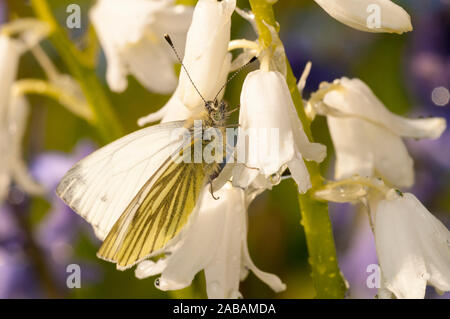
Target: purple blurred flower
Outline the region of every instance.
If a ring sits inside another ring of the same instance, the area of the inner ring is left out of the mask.
[[[339,264],[342,271],[350,286],[349,293],[349,298],[373,298],[377,293],[377,288],[370,288],[367,284],[367,279],[372,273],[368,266],[378,264],[375,247],[374,236],[370,228],[367,216],[363,216],[359,211],[356,224],[352,230],[352,239],[350,244],[342,254],[339,259]]]
[[[450,299],[450,292],[442,293],[444,294],[439,294],[434,288],[429,286],[426,291],[426,299]]]
[[[433,140],[408,141],[408,145],[414,158],[415,157],[428,161],[429,164],[439,166],[439,170],[444,169],[450,172],[450,131],[447,129],[439,139]]]
[[[90,153],[95,149],[91,144],[85,142],[79,144],[74,151],[72,155],[54,152],[41,154],[31,163],[31,170],[32,174],[47,190],[47,199],[51,204],[51,210],[40,224],[37,230],[37,237],[41,245],[56,253],[60,247],[63,247],[73,241],[82,223],[82,219],[77,215],[57,197],[55,191],[58,184],[62,177],[76,162]]]
[[[6,20],[7,14],[7,10],[6,1],[0,1],[0,24],[4,23]]]
[[[335,241],[338,250],[344,251],[349,244],[352,239],[351,236],[352,236],[351,232],[347,231],[348,229],[352,229],[355,221],[355,209],[353,205],[349,203],[337,203],[329,202],[330,219],[331,219]]]
[[[74,263],[81,264],[80,261],[75,260],[74,252],[72,247],[80,232],[83,231],[90,234],[91,232],[86,222],[75,213],[57,197],[55,191],[58,184],[62,177],[77,161],[91,153],[94,149],[91,143],[85,142],[81,142],[70,155],[58,152],[46,153],[40,155],[32,162],[31,169],[32,174],[48,191],[47,199],[51,204],[51,209],[35,230],[35,239],[46,253],[46,260],[51,261],[52,272],[64,288],[67,275],[66,270],[67,265]],[[87,272],[96,271],[87,266],[81,268]]]
[[[412,44],[410,52],[409,66],[410,74],[410,84],[412,89],[426,106],[421,111],[435,115],[444,116],[450,120],[450,113],[444,108],[436,107],[431,100],[432,91],[438,87],[450,88],[450,44],[448,40],[450,35],[450,7],[441,2],[440,6],[437,1],[436,6],[421,11],[415,24],[415,29],[412,35]]]
[[[43,296],[39,289],[37,282],[26,256],[24,254],[22,249],[17,249],[13,251],[0,248],[0,299],[9,298],[41,298]]]
[[[308,97],[311,92],[316,91],[320,83],[324,81],[332,82],[335,79],[341,77],[348,72],[355,58],[371,41],[370,37],[365,36],[363,32],[359,32],[347,27],[335,27],[338,23],[332,19],[326,18],[319,6],[314,6],[302,8],[302,10],[294,10],[285,14],[281,23],[284,27],[280,31],[280,36],[285,47],[286,53],[294,73],[297,79],[300,77],[307,62],[312,60],[312,68],[306,84],[305,93],[305,97]],[[352,36],[353,41],[348,41],[342,46],[341,40]],[[324,36],[324,29],[327,33],[327,37]]]
[[[362,211],[357,211],[360,207],[347,204],[342,204],[330,203],[330,212],[334,230],[338,258],[340,268],[350,286],[348,293],[348,298],[373,298],[377,293],[377,289],[368,287],[366,283],[367,279],[372,273],[367,271],[367,267],[372,264],[377,265],[377,259],[373,234],[370,228],[367,215]]]
[[[0,298],[14,298],[37,297],[42,297],[39,292],[34,275],[32,271],[28,260],[24,253],[23,249],[24,239],[22,231],[17,223],[9,206],[3,205],[0,209]]]
[[[95,149],[90,143],[82,142],[76,148],[72,154],[67,154],[55,152],[41,154],[31,163],[31,172],[34,178],[47,189],[47,201],[51,204],[51,208],[40,223],[36,225],[31,234],[42,254],[41,258],[45,262],[48,272],[52,277],[58,291],[62,292],[66,291],[66,280],[67,276],[66,267],[70,264],[78,264],[82,269],[82,283],[95,281],[100,275],[98,269],[82,260],[77,260],[72,248],[79,234],[83,230],[94,238],[87,224],[60,200],[55,193],[56,186],[64,174],[79,160]],[[12,204],[2,206],[0,213],[0,298],[27,298],[46,297],[34,267],[32,259],[26,253],[28,244],[22,230],[18,223],[18,218],[12,214],[23,214],[13,208],[16,207]]]

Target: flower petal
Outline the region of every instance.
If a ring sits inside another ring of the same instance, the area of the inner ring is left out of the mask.
[[[90,9],[90,17],[96,29],[100,41],[104,50],[107,61],[107,78],[108,84],[113,91],[121,92],[127,88],[127,74],[132,73],[147,89],[164,94],[171,92],[175,89],[177,81],[173,68],[173,63],[176,59],[164,39],[162,34],[173,31],[174,39],[181,52],[184,45],[186,32],[189,25],[192,12],[190,8],[182,6],[174,6],[172,1],[162,1],[130,0],[126,2],[119,0],[100,0]],[[116,23],[120,20],[124,23]]]
[[[285,290],[286,286],[279,277],[273,274],[266,272],[262,271],[258,268],[256,266],[253,262],[251,258],[248,250],[247,239],[247,235],[246,216],[243,216],[243,220],[245,227],[245,232],[242,244],[243,263],[246,268],[250,270],[262,281],[266,284],[273,290],[276,292],[281,292]]]
[[[2,75],[0,79],[0,118],[4,118],[6,116],[8,107],[10,102],[11,90],[12,85],[16,78],[19,59],[22,51],[20,45],[13,39],[7,36],[0,35],[0,71]]]
[[[288,162],[288,166],[293,178],[297,184],[299,193],[300,193],[304,194],[311,186],[310,178],[309,173],[303,160],[303,159],[300,154],[297,153],[297,154],[292,160]]]
[[[186,231],[185,237],[170,251],[170,255],[166,259],[167,264],[160,278],[160,289],[167,290],[181,289],[190,285],[195,275],[210,263],[218,246],[223,237],[223,232],[218,231],[224,227],[226,219],[226,215],[222,209],[218,208],[226,200],[221,193],[216,194],[221,199],[217,200],[212,199],[208,186],[202,192],[202,203],[196,219],[192,223]]]
[[[174,6],[165,7],[155,13],[155,21],[158,21],[153,26],[155,34],[162,38],[165,34],[169,34],[174,44],[176,43],[177,51],[182,58],[184,54],[187,32],[191,24],[194,7],[183,5],[176,5]],[[178,62],[170,46],[164,43],[163,48],[165,48],[168,56],[175,62]]]
[[[197,114],[198,114],[199,110],[191,110],[187,108],[181,101],[176,91],[169,100],[162,108],[155,112],[147,115],[138,119],[138,125],[143,126],[147,124],[152,122],[161,121],[161,123],[174,121],[185,120],[190,118]]]
[[[337,111],[332,114],[328,114],[328,123],[337,154],[336,171],[336,178],[345,178],[355,174],[363,176],[371,176],[378,173],[394,185],[401,187],[410,187],[414,181],[413,161],[410,157],[406,148],[400,137],[402,136],[420,138],[438,138],[446,126],[445,119],[439,118],[413,120],[404,118],[390,112],[374,94],[366,84],[358,79],[351,79],[343,78],[334,82],[333,86],[328,87],[332,89],[324,93],[323,101],[332,110]]]
[[[359,119],[354,119],[327,117],[328,125],[336,153],[335,176],[336,179],[342,179],[351,177],[356,174],[364,177],[368,177],[372,175],[374,168],[374,157],[367,141],[368,137],[365,130],[365,123]]]
[[[414,181],[414,177],[413,162],[404,143],[401,138],[395,135],[390,132],[369,123],[365,123],[365,127],[367,134],[370,138],[368,142],[372,150],[373,157],[375,162],[375,168],[377,172],[393,185],[400,187],[409,187],[413,185]]]
[[[319,5],[331,16],[342,23],[359,30],[369,32],[375,32],[404,33],[412,30],[411,20],[409,14],[401,7],[389,0],[314,0]],[[370,18],[379,13],[380,25],[373,24]]]
[[[360,118],[372,123],[386,128],[399,136],[417,138],[437,138],[442,134],[446,127],[446,122],[444,118],[414,119],[408,119],[397,115],[389,111],[385,106],[365,83],[358,79],[349,79],[344,77],[334,82],[339,84],[343,87],[337,90],[333,90],[325,95],[324,102],[329,106],[349,116]]]
[[[258,176],[259,172],[257,169],[253,169],[249,168],[242,164],[237,164],[233,167],[233,171],[232,173],[233,177],[233,181],[232,182],[234,187],[245,189],[252,183],[257,176]]]
[[[112,91],[120,93],[124,91],[127,87],[128,83],[127,77],[127,72],[125,67],[121,61],[120,55],[113,51],[108,51],[107,46],[103,45],[107,62],[106,78],[108,85]]]
[[[196,86],[202,95],[207,100],[213,100],[220,88],[225,83],[231,62],[231,57],[228,53],[228,44],[230,39],[231,17],[236,5],[236,0],[226,0],[219,2],[215,0],[199,0],[195,8],[193,15],[192,22],[187,35],[185,54],[183,62]],[[204,102],[193,87],[186,73],[182,70],[180,74],[179,87],[179,96],[184,105],[191,109],[203,106]]]
[[[244,82],[241,94],[241,105],[239,122],[242,129],[239,133],[238,142],[238,157],[242,151],[247,157],[246,162],[247,166],[260,169],[262,173],[267,176],[276,173],[280,168],[294,157],[295,149],[294,134],[291,124],[289,109],[290,94],[283,77],[280,73],[257,70],[248,74]],[[248,144],[244,134],[248,135]]]
[[[424,298],[427,281],[443,292],[450,290],[450,233],[417,199],[414,195],[407,193],[399,196],[394,189],[387,194],[387,199],[380,202],[377,209],[375,219],[375,234],[377,250],[386,288],[393,292],[397,298]]]
[[[1,36],[8,37],[14,42],[16,46],[20,51],[22,53],[38,44],[38,43],[50,33],[50,28],[47,22],[34,18],[19,18],[21,19],[16,19],[1,26]]]
[[[172,60],[165,49],[159,44],[155,44],[149,41],[142,41],[140,42],[126,47],[121,51],[123,62],[127,64],[129,72],[134,75],[139,82],[150,91],[156,92],[162,94],[167,94],[173,92],[177,84],[177,78],[174,71]]]
[[[240,189],[226,187],[228,195],[223,192],[219,192],[220,200],[228,201],[226,208],[222,205],[221,209],[227,209],[221,213],[225,216],[224,224],[221,225],[223,229],[223,236],[220,241],[218,246],[214,248],[214,257],[205,269],[205,275],[207,286],[208,298],[235,298],[240,295],[239,290],[239,286],[241,271],[241,245],[243,241],[243,237],[246,231],[244,222],[242,224],[242,218],[245,218],[246,212],[244,196],[244,191]]]
[[[150,260],[146,260],[139,263],[135,270],[135,275],[138,279],[142,279],[153,276],[159,274],[163,272],[167,266],[167,258],[161,258],[156,262],[154,262]]]

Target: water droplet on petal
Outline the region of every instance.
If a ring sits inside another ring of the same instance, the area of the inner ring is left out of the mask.
[[[423,279],[428,281],[430,278],[430,274],[426,273],[422,273],[421,276]]]
[[[272,174],[269,178],[270,182],[274,185],[276,185],[280,183],[281,179],[281,175],[279,173],[276,173]]]

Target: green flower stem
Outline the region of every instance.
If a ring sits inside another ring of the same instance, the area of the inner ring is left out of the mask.
[[[301,223],[304,227],[309,255],[309,261],[312,271],[312,276],[316,293],[316,298],[344,298],[346,287],[338,266],[334,241],[331,224],[329,217],[327,203],[322,202],[315,200],[311,190],[303,195],[299,193],[299,202],[301,210],[302,219]],[[250,4],[255,17],[261,42],[265,48],[270,48],[272,42],[270,30],[267,28],[266,24],[270,25],[278,29],[278,27],[271,4],[265,0],[250,0]],[[296,79],[287,60],[287,82],[298,114],[308,138],[313,141],[310,125],[311,124],[306,115],[303,106],[302,98],[297,88]],[[311,178],[312,189],[319,187],[323,184],[323,179],[320,173],[319,165],[314,162],[310,162],[306,161],[306,165]]]
[[[123,133],[121,126],[114,113],[107,95],[97,77],[94,66],[91,59],[86,58],[84,54],[75,47],[54,17],[46,0],[32,0],[31,2],[37,17],[48,23],[51,29],[50,39],[68,68],[73,77],[77,80],[87,100],[92,112],[95,116],[96,122],[95,126],[98,130],[100,136],[105,143],[121,137]]]
[[[30,94],[34,94],[45,95],[56,100],[58,102],[71,112],[92,124],[96,123],[94,115],[88,105],[62,88],[49,82],[38,79],[22,79],[14,83],[13,90],[13,94],[17,95]]]

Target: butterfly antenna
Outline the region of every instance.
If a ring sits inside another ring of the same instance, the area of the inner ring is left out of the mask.
[[[214,99],[215,102],[217,98],[222,91],[231,80],[245,68],[250,64],[257,60],[257,57],[252,57],[250,61],[249,61],[238,69],[236,72],[231,75],[231,76],[226,82],[220,89],[216,95]]]
[[[206,104],[207,102],[198,89],[194,83],[188,71],[182,61],[169,35],[165,33],[164,37],[167,42],[170,46],[174,52],[179,62],[185,71],[190,81],[197,92],[204,102]]]

